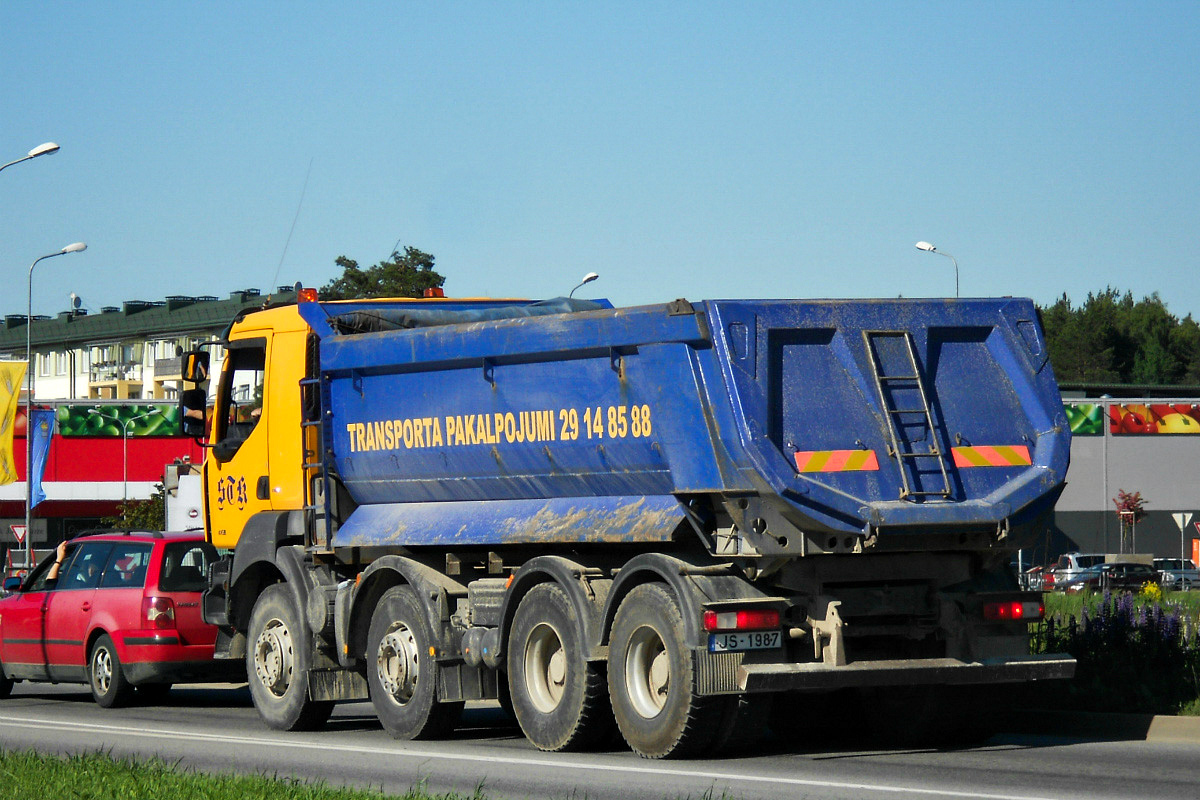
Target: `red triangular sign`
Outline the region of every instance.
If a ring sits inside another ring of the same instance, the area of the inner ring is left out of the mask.
[[[21,524],[11,524],[10,527],[16,539],[19,544],[24,544],[27,529],[25,525]]]

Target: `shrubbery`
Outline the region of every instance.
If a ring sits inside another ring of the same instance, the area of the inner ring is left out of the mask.
[[[1038,687],[1035,701],[1038,705],[1073,710],[1108,712],[1134,712],[1159,714],[1200,713],[1200,649],[1196,603],[1167,599],[1156,585],[1137,593],[1085,595],[1079,598],[1047,595],[1047,618],[1035,629],[1034,652],[1067,652],[1078,660],[1075,678],[1070,683]]]

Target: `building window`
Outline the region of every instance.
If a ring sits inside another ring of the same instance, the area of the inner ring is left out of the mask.
[[[50,374],[50,354],[46,353],[38,353],[36,356],[36,362],[38,366],[38,374],[42,377],[48,377]]]
[[[54,353],[55,361],[55,374],[59,376],[65,376],[68,371],[69,353],[66,351],[63,351]]]

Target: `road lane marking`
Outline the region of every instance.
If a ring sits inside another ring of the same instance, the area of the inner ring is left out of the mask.
[[[424,749],[410,750],[400,743],[392,748],[270,738],[262,738],[78,722],[34,721],[0,714],[0,725],[38,730],[68,730],[145,737],[153,736],[186,741],[201,741],[227,744],[264,745],[285,749],[331,751],[413,758],[423,760],[440,759],[512,766],[531,766],[599,772],[628,773],[675,778],[701,778],[718,781],[875,792],[937,797],[972,798],[979,800],[1059,800],[1063,799],[1023,794],[1005,794],[812,779],[761,776],[693,769],[673,769],[647,764],[620,765],[596,764],[566,759],[469,754]]]

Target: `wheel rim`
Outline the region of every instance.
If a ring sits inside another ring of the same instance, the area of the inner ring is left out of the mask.
[[[377,675],[385,693],[401,706],[411,700],[415,692],[419,676],[419,650],[415,634],[408,626],[401,622],[395,622],[388,629],[381,641],[376,660]]]
[[[630,638],[625,657],[625,681],[630,701],[635,711],[641,716],[648,719],[657,716],[665,706],[670,687],[670,662],[663,640],[653,628],[644,626],[637,629]]]
[[[97,649],[93,657],[92,672],[92,678],[94,686],[98,693],[102,695],[107,694],[112,684],[113,667],[111,654],[105,646]]]
[[[549,624],[541,623],[532,630],[526,642],[523,661],[525,681],[529,697],[537,709],[544,713],[552,712],[559,704],[565,691],[567,666],[565,650],[558,632]]]
[[[254,654],[254,665],[256,674],[263,686],[276,697],[281,697],[286,693],[291,681],[294,665],[294,652],[290,631],[281,620],[274,618],[268,622],[256,640]]]

